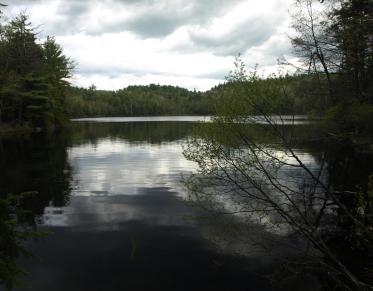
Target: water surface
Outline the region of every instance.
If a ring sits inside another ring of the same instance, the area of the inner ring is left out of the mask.
[[[249,243],[245,244],[245,255],[240,254],[234,245],[214,235],[221,226],[219,221],[205,223],[196,218],[207,214],[185,202],[186,191],[180,180],[196,169],[196,165],[183,157],[182,150],[186,139],[199,119],[182,117],[170,118],[166,120],[153,119],[114,121],[74,122],[69,132],[51,136],[40,134],[27,137],[1,140],[1,193],[17,193],[23,191],[38,191],[31,203],[40,230],[50,231],[50,235],[38,241],[28,243],[28,247],[34,254],[34,258],[20,261],[21,265],[30,273],[24,280],[30,285],[29,289],[16,289],[41,291],[60,290],[214,290],[273,290],[266,276],[279,266],[277,259],[286,255],[290,250],[274,245],[271,252],[264,252]],[[251,235],[259,239],[266,236],[265,229],[252,225]],[[304,152],[304,157],[316,162],[310,153]]]

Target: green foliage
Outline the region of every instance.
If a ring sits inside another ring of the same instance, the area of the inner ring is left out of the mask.
[[[247,119],[248,115],[279,114],[287,114],[300,113],[299,108],[295,108],[297,98],[295,89],[297,77],[291,77],[287,75],[273,74],[264,79],[258,75],[256,70],[246,76],[243,71],[244,65],[240,59],[236,59],[235,65],[236,70],[227,77],[227,84],[221,87],[220,92],[216,92],[221,95],[215,99],[218,101],[215,107],[215,111],[218,116],[225,116],[233,119],[242,118],[243,120]]]
[[[341,135],[348,136],[353,139],[357,141],[366,138],[372,137],[373,129],[373,105],[365,104],[361,104],[355,103],[350,105],[342,104],[337,105],[330,108],[326,113],[323,120],[324,130],[335,135]]]
[[[305,94],[305,88],[316,90],[317,86],[314,76],[301,75],[297,76],[284,75],[284,76],[274,74],[266,78],[256,75],[240,81],[227,78],[227,82],[212,88],[206,92],[190,91],[186,89],[172,86],[151,85],[145,86],[132,86],[116,91],[97,90],[96,88],[69,88],[66,100],[66,110],[71,118],[90,117],[115,116],[199,115],[214,115],[223,110],[227,111],[233,106],[247,112],[254,111],[248,107],[253,106],[243,97],[250,93],[251,98],[256,97],[256,114],[260,114],[259,109],[275,113],[290,114],[307,114],[311,111],[320,116],[325,110],[324,99],[315,92],[313,95]],[[239,82],[241,86],[236,86]]]
[[[73,63],[63,55],[62,48],[57,44],[53,38],[48,37],[44,44],[38,44],[36,34],[28,19],[28,15],[21,14],[0,28],[0,125],[21,125],[28,124],[33,127],[46,128],[54,128],[62,125],[67,122],[65,107],[66,88],[68,87],[68,80],[71,76],[70,73],[73,68]]]
[[[70,88],[67,101],[67,109],[70,117],[87,117],[110,116],[137,116],[182,115],[204,115],[211,114],[210,103],[209,98],[205,98],[201,92],[193,91],[189,91],[183,88],[171,86],[164,86],[151,84],[147,86],[132,86],[116,91],[111,91],[97,90],[93,88],[86,89],[82,88]]]
[[[373,0],[346,0],[340,2],[342,3],[331,11],[328,33],[334,38],[332,40],[335,45],[336,53],[339,66],[338,72],[343,72],[339,77],[343,90],[344,99],[348,100],[353,98],[361,103],[373,103],[373,44],[372,40],[373,36]]]

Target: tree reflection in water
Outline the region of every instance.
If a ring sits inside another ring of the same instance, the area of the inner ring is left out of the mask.
[[[38,134],[28,136],[6,137],[0,140],[0,249],[0,283],[9,289],[22,283],[21,275],[26,275],[26,271],[19,267],[16,262],[22,256],[30,257],[32,255],[24,245],[27,244],[27,240],[39,238],[46,235],[46,232],[38,232],[36,226],[45,210],[47,205],[52,205],[49,207],[62,206],[69,202],[70,184],[71,178],[70,167],[67,161],[67,135],[61,133],[56,135]]]

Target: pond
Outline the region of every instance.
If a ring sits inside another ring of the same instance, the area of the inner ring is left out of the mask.
[[[49,232],[48,236],[26,244],[35,256],[31,259],[22,259],[19,264],[30,273],[22,279],[30,286],[22,290],[53,291],[91,290],[274,290],[267,277],[279,267],[279,259],[293,252],[278,244],[273,244],[270,252],[262,251],[254,245],[245,245],[250,251],[241,256],[233,244],[215,234],[222,225],[220,220],[205,222],[203,211],[187,203],[184,199],[187,195],[181,179],[196,170],[196,165],[184,158],[182,152],[187,138],[191,133],[196,122],[205,120],[200,117],[168,117],[164,119],[135,118],[118,120],[106,120],[94,119],[74,121],[67,132],[52,135],[36,134],[25,137],[14,137],[1,140],[0,148],[1,158],[1,193],[18,193],[24,191],[38,191],[30,203],[37,218],[38,229]],[[317,157],[305,149],[299,149],[303,158],[317,165]],[[264,228],[252,226],[252,235],[260,239],[266,235]],[[306,279],[297,287],[315,286]]]

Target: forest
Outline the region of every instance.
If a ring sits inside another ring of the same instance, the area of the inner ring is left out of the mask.
[[[68,110],[67,113],[70,118],[114,116],[150,116],[173,115],[214,115],[219,98],[229,93],[233,85],[225,82],[220,85],[216,86],[205,92],[197,91],[190,91],[186,89],[169,85],[165,86],[153,84],[146,86],[130,86],[121,90],[113,91],[97,90],[94,85],[87,89],[85,88],[70,87],[67,93],[66,100]],[[323,110],[321,101],[302,93],[302,89],[306,86],[311,87],[315,85],[315,81],[309,76],[302,75],[298,76],[288,76],[284,77],[290,90],[288,103],[282,108],[274,108],[272,113],[291,114],[307,114],[311,112],[318,115],[322,114]],[[270,81],[264,79],[260,81],[262,86],[266,86]]]
[[[87,89],[84,88],[70,87],[67,98],[68,108],[68,115],[73,118],[86,117],[115,116],[139,116],[174,115],[207,115],[212,113],[211,102],[202,92],[192,91],[183,88],[172,86],[164,86],[153,84],[146,86],[129,86],[123,89],[115,91],[110,91],[98,90],[93,86]]]
[[[94,85],[89,88],[84,88],[70,87],[67,92],[66,98],[67,108],[67,113],[70,118],[92,117],[115,116],[150,116],[173,115],[212,115],[216,114],[217,105],[220,101],[228,96],[236,84],[230,82],[226,82],[216,86],[204,92],[198,91],[190,91],[187,89],[168,85],[166,86],[151,84],[147,86],[131,86],[117,91],[97,90]],[[257,84],[264,87],[271,86],[272,81],[285,83],[288,90],[287,103],[271,109],[273,114],[301,114],[318,116],[321,117],[327,108],[323,102],[322,96],[316,88],[320,85],[316,75],[308,74],[301,74],[299,75],[273,76],[256,80]]]

